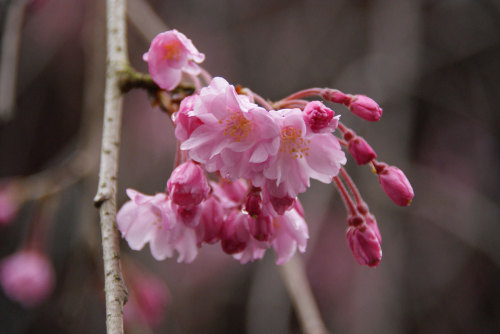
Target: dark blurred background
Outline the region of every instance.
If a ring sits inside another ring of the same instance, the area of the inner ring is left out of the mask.
[[[498,333],[500,329],[499,151],[500,139],[500,0],[385,1],[353,0],[256,0],[180,1],[148,0],[153,11],[169,27],[185,33],[206,56],[204,66],[210,73],[247,87],[273,101],[307,87],[329,87],[373,97],[385,110],[381,121],[374,124],[354,118],[342,106],[335,109],[349,125],[372,144],[380,159],[403,169],[414,186],[415,200],[409,208],[397,208],[384,194],[368,167],[358,167],[350,158],[347,167],[378,220],[384,240],[384,256],[377,270],[357,265],[345,241],[346,214],[334,186],[315,183],[302,197],[311,234],[307,251],[303,256],[312,288],[324,320],[331,333]],[[13,119],[0,125],[0,178],[26,176],[59,167],[83,150],[89,169],[57,195],[58,208],[51,219],[46,248],[54,263],[58,284],[49,301],[34,309],[25,310],[0,293],[0,333],[103,333],[105,323],[97,211],[91,206],[97,183],[97,167],[103,99],[105,52],[104,8],[99,0],[47,0],[31,2],[26,9],[21,33],[16,102]],[[218,245],[201,248],[198,258],[190,265],[176,263],[175,259],[159,262],[153,260],[148,249],[133,253],[124,242],[122,251],[165,280],[172,296],[162,325],[151,333],[300,333],[298,323],[270,250],[262,262],[242,265],[223,253]],[[126,200],[125,189],[130,187],[146,193],[162,191],[172,168],[175,146],[173,129],[166,115],[152,106],[144,91],[137,90],[126,94],[119,183],[119,206]],[[146,73],[147,67],[141,58],[154,34],[161,32],[161,23],[136,8],[145,1],[129,0],[135,23],[128,26],[129,56],[134,67]],[[30,200],[23,205],[14,223],[0,230],[0,257],[5,257],[17,250],[38,206]],[[10,1],[0,1],[2,33]],[[137,328],[129,332],[148,333],[145,329]]]

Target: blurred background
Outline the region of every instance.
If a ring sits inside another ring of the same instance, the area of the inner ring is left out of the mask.
[[[128,35],[130,61],[138,71],[148,72],[142,57],[152,37],[166,25],[185,33],[206,56],[204,66],[210,73],[247,87],[273,101],[298,90],[313,87],[329,87],[373,97],[385,110],[380,122],[373,124],[354,118],[341,106],[334,107],[344,122],[369,141],[381,160],[404,169],[415,190],[415,199],[409,208],[396,207],[379,187],[377,177],[366,167],[358,167],[350,157],[347,166],[378,221],[384,239],[382,263],[375,269],[358,266],[345,242],[346,212],[333,186],[316,183],[302,197],[311,236],[306,254],[301,255],[324,321],[331,333],[498,333],[500,329],[499,151],[500,139],[500,0],[412,0],[390,1],[350,0],[307,0],[201,1],[129,0],[130,16]],[[105,333],[105,319],[98,215],[91,202],[96,190],[104,85],[105,53],[104,7],[100,0],[64,0],[0,1],[2,49],[15,47],[4,40],[11,8],[23,3],[15,96],[11,118],[0,122],[0,189],[20,205],[16,216],[0,225],[0,259],[17,251],[29,240],[36,238],[53,263],[57,283],[49,298],[36,307],[23,307],[0,292],[0,333]],[[164,297],[153,309],[160,310],[153,325],[133,316],[127,325],[130,333],[301,333],[271,250],[261,262],[243,265],[223,253],[218,245],[203,247],[193,264],[179,264],[173,259],[157,263],[146,249],[134,253],[122,242],[126,280],[133,291],[134,275],[155,275]],[[150,194],[163,191],[173,165],[175,140],[168,116],[153,106],[144,91],[134,90],[126,95],[120,161],[119,206],[126,200],[126,187]]]

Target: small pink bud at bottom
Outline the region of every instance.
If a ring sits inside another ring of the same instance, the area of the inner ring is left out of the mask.
[[[293,206],[295,202],[295,198],[293,198],[287,195],[287,196],[282,197],[278,197],[270,196],[270,201],[275,211],[280,215],[282,215]]]
[[[377,267],[382,257],[381,245],[374,229],[368,225],[364,224],[356,227],[352,226],[348,227],[346,236],[350,248],[355,258],[359,264],[373,267]]]
[[[409,206],[414,196],[414,192],[412,187],[410,183],[403,172],[398,168],[393,166],[389,166],[378,171],[379,181],[384,191],[392,201],[396,204],[400,206]]]
[[[377,121],[381,118],[383,111],[376,102],[372,99],[366,96],[362,95],[355,95],[348,106],[351,112],[359,117],[368,121]]]
[[[200,219],[201,210],[200,206],[189,207],[177,206],[176,205],[175,211],[176,209],[177,217],[181,220],[183,224],[189,227],[196,227],[199,223]]]
[[[252,189],[247,196],[247,198],[245,204],[245,209],[248,213],[251,216],[255,218],[256,217],[260,215],[262,210],[262,198],[261,189],[259,188],[253,187]]]
[[[221,236],[221,246],[224,252],[228,254],[235,254],[241,252],[246,248],[249,238],[249,234],[246,225],[246,220],[250,218],[248,215],[244,214],[237,210],[233,210],[229,215],[223,225]]]
[[[273,217],[265,215],[261,215],[258,217],[254,218],[249,221],[250,232],[253,237],[259,241],[269,241],[274,234],[275,229],[273,223]]]
[[[224,218],[224,214],[220,202],[211,195],[206,201],[202,203],[202,211],[199,223],[196,230],[198,243],[204,242],[212,244],[219,240],[222,229]]]
[[[313,132],[334,131],[338,124],[338,119],[334,118],[334,111],[327,107],[322,103],[318,101],[312,101],[307,104],[304,109],[304,120],[306,124],[310,127]]]
[[[210,192],[210,188],[207,181],[205,174],[201,166],[191,161],[187,161],[174,169],[167,183],[167,188],[172,202],[178,205],[185,206],[193,206],[197,205],[207,197]]]
[[[358,165],[362,165],[368,163],[377,157],[376,153],[372,148],[362,137],[357,136],[348,142],[348,148],[349,152],[352,156]]]
[[[26,307],[32,307],[41,303],[49,296],[53,289],[55,279],[54,271],[48,258],[43,254],[36,251],[31,251],[25,250],[14,254],[3,260],[0,264],[0,283],[8,297]]]

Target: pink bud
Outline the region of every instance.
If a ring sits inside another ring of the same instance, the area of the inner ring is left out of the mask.
[[[7,296],[25,307],[33,307],[44,301],[52,291],[54,284],[54,271],[48,258],[43,254],[37,251],[33,251],[23,250],[8,257],[0,263],[0,282]]]
[[[224,215],[222,207],[219,201],[214,197],[210,196],[207,200],[203,202],[202,206],[202,210],[199,224],[196,230],[197,231],[198,243],[204,242],[212,244],[219,240],[222,229],[224,219]]]
[[[414,192],[410,183],[403,172],[399,168],[392,166],[387,166],[389,167],[379,169],[378,173],[379,177],[379,181],[384,191],[392,201],[396,204],[400,206],[409,206],[414,196]]]
[[[200,218],[201,214],[201,209],[199,205],[189,207],[183,206],[172,205],[172,206],[175,210],[177,218],[179,218],[182,223],[187,226],[193,228],[199,225]]]
[[[256,240],[261,241],[269,241],[274,234],[275,229],[273,223],[273,217],[266,215],[261,215],[257,217],[250,220],[249,221],[250,233]]]
[[[335,103],[347,105],[349,104],[351,100],[351,96],[347,95],[340,91],[333,89],[325,89],[322,94],[322,97],[326,100]]]
[[[173,115],[173,119],[175,126],[175,134],[176,138],[180,141],[184,141],[188,139],[194,130],[204,123],[198,117],[194,116],[190,116],[188,113],[193,110],[195,103],[199,99],[199,95],[192,95],[183,99],[179,107],[179,111]]]
[[[377,222],[375,218],[372,214],[368,214],[365,218],[366,223],[373,231],[377,238],[380,244],[381,242],[382,244],[382,238]]]
[[[197,164],[192,161],[187,161],[174,169],[167,183],[167,187],[170,197],[175,204],[188,207],[197,205],[208,196],[210,189],[204,172],[200,165]]]
[[[319,101],[312,101],[307,104],[304,109],[304,120],[309,126],[313,132],[317,133],[324,132],[330,132],[334,131],[337,127],[338,123],[338,118],[334,118],[334,111],[325,106],[324,104]]]
[[[380,243],[375,231],[372,227],[366,224],[357,227],[353,226],[349,226],[346,235],[349,246],[355,258],[359,264],[373,267],[377,267],[382,257],[382,252]]]
[[[283,197],[275,197],[270,195],[269,197],[272,205],[274,209],[278,215],[282,215],[293,206],[295,202],[295,198],[291,197],[287,195]]]
[[[249,216],[237,210],[233,210],[229,215],[225,221],[223,225],[221,237],[221,245],[224,252],[228,254],[235,254],[241,252],[246,248],[249,238],[249,233],[247,229],[247,219],[251,219]]]
[[[8,225],[15,217],[17,213],[18,209],[18,205],[12,199],[7,192],[0,190],[0,226],[4,225]]]
[[[362,137],[357,136],[348,142],[348,149],[350,153],[355,160],[358,165],[366,164],[377,157],[376,153],[372,148]]]
[[[381,118],[383,110],[379,106],[374,100],[366,96],[362,95],[355,95],[348,106],[350,111],[359,117],[364,119],[368,121],[377,121]]]
[[[262,211],[262,198],[261,189],[259,188],[253,187],[252,189],[247,196],[247,198],[245,204],[245,209],[249,215],[255,218],[256,217],[260,215]]]

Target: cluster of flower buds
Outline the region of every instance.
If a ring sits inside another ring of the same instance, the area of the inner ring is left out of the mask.
[[[182,101],[177,112],[172,115],[180,151],[175,168],[167,183],[167,192],[148,196],[131,189],[126,191],[130,199],[120,210],[117,217],[118,226],[131,248],[137,250],[149,243],[152,254],[158,260],[173,256],[174,250],[179,253],[178,261],[192,262],[203,243],[215,243],[220,241],[223,251],[244,263],[262,258],[266,250],[271,247],[277,252],[277,265],[287,262],[297,250],[305,251],[308,233],[303,211],[297,196],[308,189],[311,178],[324,183],[335,181],[349,210],[348,242],[358,263],[375,267],[381,259],[381,238],[374,216],[370,213],[343,167],[347,160],[341,146],[345,145],[358,164],[370,164],[381,167],[379,174],[383,188],[394,201],[402,188],[394,185],[394,170],[375,161],[376,154],[366,141],[339,122],[339,116],[320,100],[309,101],[303,98],[318,97],[330,102],[342,104],[355,114],[368,121],[379,121],[383,111],[375,101],[365,96],[345,94],[337,90],[314,88],[295,93],[275,103],[271,103],[247,89],[236,88],[221,77],[209,78],[206,72],[201,73],[208,85],[202,88],[197,77],[201,70],[197,64],[205,58],[184,35],[174,30],[157,35],[145,56],[152,78],[161,88],[169,90],[178,85],[182,72],[191,77],[197,87],[196,92]],[[355,199],[355,205],[338,176],[340,171]],[[337,138],[333,133],[338,127],[344,138]],[[205,173],[213,173],[215,180],[209,182]]]

